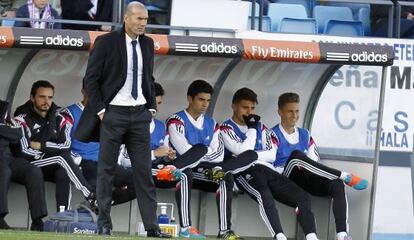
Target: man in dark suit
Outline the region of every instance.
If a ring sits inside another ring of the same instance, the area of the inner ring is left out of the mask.
[[[94,48],[91,52],[84,80],[86,91],[90,98],[81,117],[75,137],[82,141],[87,142],[95,140],[98,135],[101,146],[98,166],[97,195],[99,210],[98,229],[100,234],[111,234],[112,224],[110,216],[112,186],[120,145],[125,144],[131,159],[135,189],[140,210],[147,236],[167,238],[172,236],[161,232],[157,223],[156,211],[157,205],[155,188],[151,173],[150,133],[149,128],[152,117],[151,111],[155,112],[156,106],[153,74],[154,46],[153,40],[143,34],[147,23],[148,13],[143,4],[136,2],[128,4],[124,18],[124,25],[122,29],[101,36],[96,39]]]
[[[113,0],[98,0],[94,1],[88,0],[61,0],[62,16],[63,19],[72,20],[95,21],[112,22]],[[89,30],[93,31],[97,30],[102,31],[110,31],[112,26],[106,25],[99,26],[97,25],[92,25],[70,24],[63,24],[63,28],[67,29],[84,30]]]

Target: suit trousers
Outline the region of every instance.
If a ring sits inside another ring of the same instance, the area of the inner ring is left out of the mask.
[[[8,212],[8,200],[7,196],[11,175],[11,171],[9,167],[9,163],[8,159],[4,158],[0,158],[0,218],[5,216]]]
[[[45,190],[43,180],[42,171],[38,167],[34,166],[24,159],[20,158],[12,158],[9,165],[5,159],[0,159],[0,217],[4,217],[8,213],[7,198],[7,192],[9,188],[10,180],[12,180],[17,183],[24,185],[26,189],[28,204],[29,202],[30,215],[33,220],[41,218],[47,215],[47,212],[45,196]]]
[[[30,213],[32,220],[43,218],[47,215],[47,210],[45,196],[45,192],[43,176],[41,169],[33,165],[25,159],[21,158],[13,158],[10,164],[11,173],[12,173],[11,177],[12,181],[25,186],[29,205]]]
[[[125,144],[130,157],[134,181],[134,185],[141,216],[144,224],[145,230],[154,230],[158,229],[156,211],[157,207],[155,186],[152,178],[151,161],[150,134],[149,127],[152,116],[150,112],[143,106],[130,107],[109,105],[106,109],[101,125],[100,134],[100,158],[98,164],[97,189],[97,197],[99,209],[98,227],[102,229],[103,227],[112,228],[112,223],[110,215],[112,196],[112,190],[117,165],[117,161],[121,144]]]

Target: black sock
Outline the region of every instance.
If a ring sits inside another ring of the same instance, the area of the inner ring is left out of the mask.
[[[38,225],[42,225],[43,223],[42,218],[35,218],[37,219],[33,219],[32,222],[33,224]]]

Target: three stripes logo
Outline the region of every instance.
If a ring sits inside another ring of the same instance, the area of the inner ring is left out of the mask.
[[[20,45],[43,45],[44,41],[44,37],[40,36],[21,36],[20,39]]]
[[[184,52],[197,53],[199,49],[199,45],[196,43],[175,43],[175,51],[178,52]]]
[[[171,47],[168,53],[175,55],[188,55],[203,56],[226,57],[241,57],[243,53],[243,45],[240,39],[209,38],[205,37],[188,37],[184,38],[180,36],[168,36],[168,43]]]
[[[327,52],[327,60],[330,61],[346,62],[350,60],[350,55],[349,53],[333,52]]]

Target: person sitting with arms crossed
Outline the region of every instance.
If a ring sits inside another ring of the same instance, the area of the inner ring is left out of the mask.
[[[19,143],[16,147],[15,155],[24,158],[32,164],[40,168],[46,180],[51,180],[56,182],[56,195],[57,211],[59,211],[61,206],[69,207],[69,198],[70,186],[67,178],[80,190],[93,209],[96,208],[96,196],[90,185],[85,179],[79,167],[76,165],[70,150],[71,140],[70,136],[71,124],[69,120],[63,115],[57,111],[57,107],[53,102],[54,92],[54,86],[49,82],[44,80],[40,80],[33,83],[30,94],[30,101],[24,105],[19,107],[19,112],[26,112],[19,115],[14,118],[16,125],[22,128],[23,135]]]

